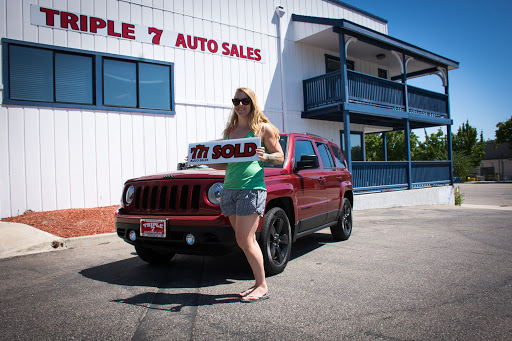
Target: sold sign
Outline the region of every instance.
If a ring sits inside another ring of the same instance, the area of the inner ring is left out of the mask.
[[[254,138],[246,138],[229,140],[215,141],[200,143],[189,144],[188,157],[188,165],[238,162],[255,161],[259,160],[256,150],[261,144],[261,137],[256,137]]]

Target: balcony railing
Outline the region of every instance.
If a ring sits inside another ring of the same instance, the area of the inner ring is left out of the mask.
[[[383,79],[352,71],[348,71],[348,82],[349,102],[362,104],[396,110],[405,111],[404,94],[406,88],[404,84]],[[303,81],[304,93],[304,106],[306,112],[341,102],[341,72],[337,71]],[[411,86],[407,86],[407,92],[409,107],[409,112],[431,116],[448,118],[448,96],[444,94],[429,91]]]
[[[378,191],[394,189],[404,189],[408,188],[408,162],[402,161],[368,162],[356,161],[352,163],[352,173],[353,177],[354,191],[359,192]],[[446,184],[451,182],[451,161],[411,161],[411,177],[412,187],[422,187]]]

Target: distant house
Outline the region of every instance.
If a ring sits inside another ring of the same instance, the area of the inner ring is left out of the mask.
[[[477,173],[486,178],[484,180],[497,180],[501,181],[506,180],[512,180],[512,151],[507,143],[498,144],[495,149],[494,141],[487,141],[484,151],[485,153]]]

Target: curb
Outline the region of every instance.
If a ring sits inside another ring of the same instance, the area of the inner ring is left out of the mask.
[[[0,259],[6,259],[15,257],[47,252],[51,252],[61,250],[95,246],[104,244],[108,244],[118,242],[122,242],[122,239],[117,236],[116,232],[110,233],[86,236],[66,238],[55,237],[54,239],[48,239],[48,241],[32,244],[25,245],[22,247],[14,248],[10,250],[5,250],[0,253]]]
[[[100,245],[103,244],[108,244],[122,240],[117,236],[117,233],[105,233],[107,234],[102,234],[86,236],[66,238],[55,240],[57,241],[52,242],[52,247],[56,248],[68,249]],[[55,247],[55,242],[60,243]]]

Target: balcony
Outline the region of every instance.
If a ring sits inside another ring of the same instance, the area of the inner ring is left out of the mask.
[[[375,77],[353,71],[348,71],[348,102],[386,110],[405,113],[406,109],[404,94],[407,90],[408,108],[408,113],[421,115],[425,117],[449,119],[448,95],[430,91]],[[341,72],[337,71],[303,81],[304,101],[304,112],[308,113],[342,104]]]
[[[386,191],[385,190],[405,189],[409,188],[408,161],[393,161],[377,162],[379,161],[365,162],[358,161],[353,163],[352,171],[353,177],[354,191],[359,192]],[[410,179],[412,188],[427,187],[442,185],[446,185],[451,183],[451,161],[412,161]]]

